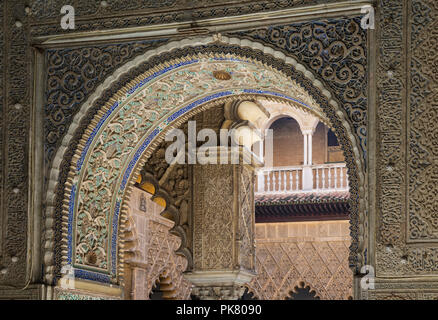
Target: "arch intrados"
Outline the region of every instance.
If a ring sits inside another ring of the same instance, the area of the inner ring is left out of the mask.
[[[129,209],[129,203],[132,190],[135,186],[137,181],[140,181],[141,170],[146,164],[150,157],[163,141],[166,135],[166,133],[175,128],[178,128],[194,116],[216,106],[222,105],[226,103],[233,102],[239,100],[256,100],[261,97],[265,99],[277,102],[280,102],[293,108],[296,108],[295,103],[282,98],[265,96],[251,95],[238,95],[220,99],[215,101],[201,105],[188,113],[182,116],[166,127],[163,131],[159,133],[149,147],[145,150],[132,173],[126,188],[125,195],[122,206],[120,219],[125,222],[127,213]],[[189,256],[187,250],[184,250],[186,236],[178,232],[182,231],[174,228],[171,232],[181,238],[180,246],[176,251],[176,253],[186,257],[188,263],[187,267],[189,267],[193,261],[191,256]],[[171,219],[177,227],[178,224],[178,217]],[[152,195],[156,195],[161,190],[158,186]],[[161,216],[167,212],[167,206],[160,212]],[[119,269],[123,270],[123,263],[119,264]],[[125,229],[121,225],[120,230]]]
[[[295,121],[299,126],[301,125],[299,120],[293,116],[288,114],[280,114],[282,115],[278,115],[274,118],[269,120],[272,120],[267,127],[268,129],[272,128],[272,127],[278,120],[285,119],[291,119]]]
[[[298,112],[303,111],[309,113],[317,120],[313,124],[313,130],[315,129],[319,122],[323,123],[325,125],[330,128],[332,126],[328,119],[322,118],[320,114],[311,110],[305,110],[298,106],[293,105],[296,109],[293,108],[289,110],[284,110],[282,107],[282,110],[269,110],[271,117],[259,126],[263,133],[265,129],[269,129],[273,123],[279,119],[287,117],[292,118],[298,122],[301,132],[304,126],[302,115]]]

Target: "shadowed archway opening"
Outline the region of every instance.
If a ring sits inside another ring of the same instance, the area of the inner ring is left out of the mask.
[[[299,285],[294,287],[294,290],[290,291],[288,296],[284,299],[287,300],[320,300],[316,293],[311,287],[302,282],[301,281]]]
[[[149,299],[152,300],[174,300],[175,298],[175,290],[171,277],[167,275],[163,274],[162,275],[158,277],[153,286],[149,294]]]

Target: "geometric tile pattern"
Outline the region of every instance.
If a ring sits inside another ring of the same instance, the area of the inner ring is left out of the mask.
[[[281,241],[275,242],[257,241],[256,256],[257,275],[248,286],[250,290],[258,299],[267,300],[284,300],[302,281],[312,289],[320,299],[335,300],[342,300],[352,296],[353,275],[348,266],[348,258],[350,241],[313,241],[291,242]]]

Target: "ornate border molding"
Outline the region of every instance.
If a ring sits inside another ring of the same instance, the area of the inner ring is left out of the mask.
[[[76,30],[67,32],[59,27],[59,13],[61,6],[65,4],[58,0],[50,0],[53,2],[49,6],[36,2],[30,9],[28,14],[31,21],[31,33],[33,37],[56,42],[63,42],[62,38],[73,40],[88,35],[93,31],[99,30],[101,35],[110,36],[116,32],[125,33],[126,29],[131,29],[127,32],[137,31],[144,32],[152,30],[151,35],[156,35],[158,30],[168,29],[166,34],[198,36],[214,24],[215,32],[220,32],[233,26],[245,27],[250,21],[252,28],[259,23],[274,20],[276,24],[295,19],[306,19],[310,20],[325,15],[343,16],[360,13],[360,8],[365,5],[371,5],[376,0],[279,0],[227,1],[225,5],[219,0],[215,0],[212,6],[207,6],[202,1],[189,3],[182,1],[178,4],[174,3],[166,8],[166,3],[159,7],[146,5],[144,0],[132,0],[128,6],[124,2],[112,1],[108,7],[102,7],[97,3],[91,3],[86,0],[73,0],[69,3],[76,8],[82,8],[76,13],[80,18],[76,23]]]

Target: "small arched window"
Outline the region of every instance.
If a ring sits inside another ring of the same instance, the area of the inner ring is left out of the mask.
[[[336,136],[333,132],[333,131],[329,129],[327,135],[328,146],[330,147],[333,146],[339,146],[339,144],[338,140]]]

